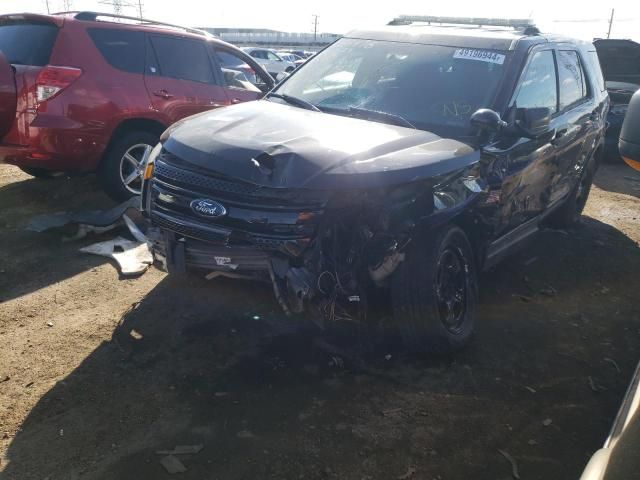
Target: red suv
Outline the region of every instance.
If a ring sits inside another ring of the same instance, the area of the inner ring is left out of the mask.
[[[117,201],[140,193],[142,161],[168,126],[180,119],[207,110],[259,98],[273,87],[273,78],[245,52],[198,30],[133,18],[89,12],[72,12],[52,15],[16,14],[0,16],[0,162],[10,163],[37,177],[50,176],[52,172],[97,172],[105,191]]]

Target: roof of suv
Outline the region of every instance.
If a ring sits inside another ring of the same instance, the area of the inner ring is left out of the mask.
[[[70,12],[60,12],[47,15],[28,13],[21,13],[1,15],[0,17],[10,21],[15,20],[31,20],[41,22],[49,22],[61,27],[67,22],[96,23],[102,25],[107,25],[125,29],[143,30],[150,33],[157,32],[160,30],[164,33],[200,39],[214,40],[222,44],[227,44],[210,33],[205,31],[187,27],[135,17],[131,17],[100,12],[80,11],[74,11]]]
[[[357,30],[350,32],[345,36],[351,38],[403,42],[422,44],[441,45],[466,48],[479,48],[499,50],[514,50],[517,44],[525,43],[530,45],[552,41],[557,42],[569,42],[578,44],[587,43],[577,40],[553,35],[537,33],[528,34],[519,29],[486,26],[482,27],[470,25],[466,26],[458,25],[428,25],[416,23],[405,25],[390,25],[374,30]]]

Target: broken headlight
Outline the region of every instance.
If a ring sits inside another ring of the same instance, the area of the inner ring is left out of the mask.
[[[484,180],[477,176],[460,176],[451,180],[439,184],[434,187],[433,197],[434,205],[436,211],[453,208],[465,203],[471,197],[483,192],[488,191],[488,185]]]

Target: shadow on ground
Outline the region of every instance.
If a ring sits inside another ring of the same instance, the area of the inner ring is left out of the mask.
[[[605,164],[600,167],[593,183],[600,188],[607,191],[629,195],[640,199],[640,172],[634,170],[627,165],[621,160],[613,164]]]
[[[318,335],[283,317],[269,287],[228,280],[209,282],[192,277],[166,278],[123,317],[111,340],[102,344],[69,375],[52,388],[31,411],[9,448],[3,479],[169,479],[155,451],[181,445],[204,444],[201,453],[179,457],[188,470],[180,478],[254,479],[258,478],[359,479],[422,478],[511,478],[511,467],[498,448],[517,459],[522,477],[530,479],[577,478],[592,452],[602,444],[638,358],[640,317],[636,291],[640,260],[639,247],[616,229],[588,218],[584,227],[574,232],[543,231],[528,249],[483,277],[477,335],[471,347],[452,358],[410,358],[395,352],[372,352],[356,365],[346,356],[327,350]],[[615,359],[618,372],[607,359]]]
[[[61,177],[53,179],[41,179],[29,178],[0,186],[0,245],[11,245],[11,248],[0,248],[0,303],[29,293],[67,278],[105,262],[97,257],[78,254],[78,249],[96,239],[92,238],[82,242],[63,242],[61,233],[38,233],[26,231],[25,228],[32,216],[47,213],[108,208],[114,205],[101,190],[93,175],[73,178]]]

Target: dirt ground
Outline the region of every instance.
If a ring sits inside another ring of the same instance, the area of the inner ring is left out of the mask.
[[[23,229],[30,217],[43,212],[110,206],[92,178],[34,180],[10,166],[0,166],[0,476],[5,480],[142,479],[470,479],[512,479],[512,466],[499,449],[515,459],[522,479],[576,479],[592,453],[603,443],[640,355],[640,174],[623,165],[606,165],[599,171],[580,230],[567,232],[543,230],[529,248],[482,277],[477,333],[471,347],[451,358],[417,358],[382,349],[364,356],[330,353],[323,338],[282,315],[268,288],[240,281],[169,277],[154,268],[138,279],[122,279],[109,261],[77,251],[97,238],[65,242],[63,232],[35,234]],[[200,453],[178,456],[188,471],[170,476],[160,463],[159,450],[202,444]]]

